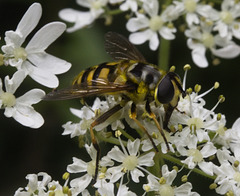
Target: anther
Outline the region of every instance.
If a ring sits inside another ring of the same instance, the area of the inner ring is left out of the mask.
[[[197,94],[201,89],[201,85],[197,84],[196,84],[194,88],[194,90]]]
[[[169,71],[172,72],[174,72],[176,68],[175,66],[171,66]]]
[[[219,88],[220,84],[219,82],[215,82],[214,85],[214,89],[215,89]]]
[[[219,101],[219,103],[223,103],[225,101],[225,97],[222,95],[220,95],[218,99]]]
[[[209,185],[209,189],[212,190],[216,189],[217,188],[217,184],[215,183],[213,183]]]
[[[187,64],[183,67],[184,71],[187,71],[191,69],[191,66],[188,64]]]

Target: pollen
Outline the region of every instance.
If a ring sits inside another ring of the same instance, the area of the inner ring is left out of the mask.
[[[151,30],[156,31],[157,31],[162,28],[162,27],[164,23],[164,22],[160,16],[153,16],[150,21],[150,22],[149,26]]]
[[[187,122],[187,124],[192,130],[193,126],[196,130],[202,128],[203,126],[203,120],[199,118],[190,118]]]
[[[208,48],[212,48],[214,45],[214,38],[212,34],[207,32],[206,32],[202,34],[202,42],[204,46]]]
[[[202,161],[203,159],[203,157],[201,153],[198,149],[189,149],[188,152],[188,156],[192,156],[193,158],[193,162],[198,163]]]
[[[165,185],[161,185],[159,188],[159,195],[164,196],[174,196],[174,189],[168,184],[163,184]]]
[[[126,168],[126,169],[131,171],[135,169],[138,164],[138,160],[136,156],[134,155],[130,155],[126,157],[123,162],[123,167]]]
[[[240,172],[236,172],[233,176],[233,179],[238,183],[240,183]]]
[[[195,11],[196,9],[197,4],[195,0],[185,0],[184,3],[185,8],[187,12],[191,12],[190,13]]]
[[[144,185],[143,188],[146,192],[149,192],[150,190],[150,186],[148,185]]]
[[[24,62],[27,58],[27,53],[25,49],[21,47],[17,48],[16,47],[13,54],[16,60],[22,59]]]
[[[227,11],[222,11],[220,14],[220,16],[223,22],[227,24],[232,24],[232,23],[234,19],[231,13]]]
[[[3,92],[0,96],[0,98],[2,101],[2,105],[5,107],[13,107],[16,103],[16,97],[11,93],[7,92]]]
[[[192,67],[188,64],[187,64],[183,67],[184,71],[192,69],[190,68]]]
[[[215,82],[214,86],[214,90],[215,89],[219,88],[220,85],[219,82]]]
[[[96,163],[93,159],[92,161],[88,162],[87,168],[87,172],[90,176],[94,176],[95,175]]]
[[[92,7],[97,10],[98,9],[102,8],[101,1],[99,0],[94,1],[92,3]]]

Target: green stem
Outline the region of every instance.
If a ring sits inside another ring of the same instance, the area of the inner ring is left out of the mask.
[[[161,37],[160,42],[158,62],[159,69],[160,67],[163,70],[168,71],[169,67],[169,63],[170,51],[170,41],[168,40],[166,40]]]
[[[100,133],[96,132],[95,135],[100,141],[104,141],[110,143],[118,145],[120,145],[119,140],[113,137],[105,137]],[[126,141],[122,141],[122,142],[124,145],[125,147],[127,144],[127,142]]]
[[[170,161],[184,167],[185,168],[189,169],[186,164],[184,164],[181,162],[182,161],[168,154],[162,154],[163,159]],[[192,169],[192,171],[198,174],[200,174],[200,175],[208,178],[214,180],[216,179],[216,176],[212,176],[205,173],[201,170],[196,168]]]
[[[134,141],[136,139],[130,135],[125,131],[123,129],[119,129],[123,135],[124,136],[128,139],[131,139],[129,140]]]
[[[123,11],[119,9],[116,9],[112,10],[107,10],[107,14],[112,15],[117,15],[123,13]]]
[[[153,166],[148,168],[148,171],[155,175],[156,176],[160,178],[161,176],[161,169],[162,165],[164,165],[163,155],[161,151],[160,151],[156,153],[154,157],[154,164]]]

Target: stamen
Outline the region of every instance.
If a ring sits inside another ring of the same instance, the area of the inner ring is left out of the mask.
[[[213,87],[201,94],[197,96],[196,95],[196,99],[202,98],[204,96],[210,92],[214,89],[216,89],[220,86],[219,82],[215,82]]]
[[[125,155],[129,155],[128,154],[125,147],[124,146],[120,137],[118,137],[119,142],[123,151]]]
[[[186,88],[186,83],[187,73],[189,69],[190,71],[191,67],[189,64],[186,64],[184,67],[184,72],[185,70],[183,80],[183,88],[184,92]]]

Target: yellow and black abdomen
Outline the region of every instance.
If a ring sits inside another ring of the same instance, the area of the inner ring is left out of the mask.
[[[116,74],[115,74],[118,63],[114,62],[112,63],[102,63],[102,64],[91,67],[81,72],[75,78],[73,82],[73,85],[81,85],[92,86],[101,84],[104,85],[104,81],[105,81],[107,86],[107,82],[114,82],[114,81],[117,76]]]

